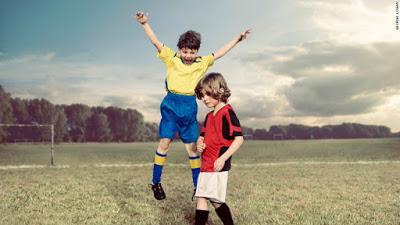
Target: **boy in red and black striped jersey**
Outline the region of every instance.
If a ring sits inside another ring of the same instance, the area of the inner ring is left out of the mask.
[[[243,142],[243,136],[241,130],[239,121],[232,107],[227,102],[230,95],[230,91],[222,75],[218,73],[209,73],[197,85],[195,91],[197,98],[203,101],[206,106],[215,109],[207,114],[204,125],[197,143],[197,150],[202,153],[201,157],[202,163],[198,180],[196,194],[197,199],[196,216],[196,225],[201,225],[206,224],[208,217],[208,202],[209,200],[216,210],[217,214],[225,225],[234,223],[229,208],[225,202],[228,174],[231,167],[231,157],[240,147]]]

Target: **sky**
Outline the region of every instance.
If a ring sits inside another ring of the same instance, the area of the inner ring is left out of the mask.
[[[139,10],[148,13],[149,23],[160,41],[175,50],[179,35],[190,29],[200,32],[203,40],[198,55],[206,55],[216,51],[249,27],[252,31],[250,38],[240,43],[226,55],[215,62],[208,72],[219,72],[224,75],[232,92],[229,102],[234,108],[243,126],[268,129],[272,125],[286,125],[292,123],[317,126],[347,122],[388,126],[394,132],[400,131],[400,33],[396,26],[396,0],[339,0],[335,1],[253,0],[246,1],[228,0],[179,1],[129,0],[112,1],[106,0],[0,0],[0,85],[14,97],[27,98],[44,98],[55,104],[67,104],[80,103],[92,106],[111,106],[136,109],[142,113],[146,121],[159,123],[160,118],[159,105],[164,96],[165,67],[156,56],[156,50],[132,16]],[[198,120],[202,121],[208,109],[199,101]]]

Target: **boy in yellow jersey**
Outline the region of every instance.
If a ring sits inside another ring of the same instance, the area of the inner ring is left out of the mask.
[[[213,65],[214,61],[222,57],[238,43],[246,39],[251,30],[246,30],[212,55],[202,56],[197,55],[201,42],[201,37],[199,33],[191,30],[184,33],[180,36],[177,46],[179,50],[177,53],[159,41],[149,25],[147,16],[142,12],[136,13],[135,18],[141,25],[145,33],[158,51],[157,56],[166,66],[166,88],[168,93],[162,102],[160,107],[162,116],[159,128],[159,135],[160,141],[154,158],[153,177],[151,187],[157,200],[163,200],[166,196],[161,184],[161,180],[162,170],[165,163],[170,144],[174,137],[177,131],[188,153],[190,165],[192,169],[192,177],[195,191],[197,186],[197,180],[200,170],[200,158],[196,150],[196,142],[199,135],[197,117],[197,104],[194,90],[198,82],[204,75],[209,67]]]

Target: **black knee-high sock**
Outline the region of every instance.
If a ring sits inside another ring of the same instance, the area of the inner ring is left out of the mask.
[[[229,208],[224,202],[220,207],[216,208],[216,212],[217,214],[220,218],[224,225],[234,225],[231,213]]]
[[[205,225],[208,219],[208,217],[209,211],[205,210],[202,210],[196,209],[195,220],[195,225]]]

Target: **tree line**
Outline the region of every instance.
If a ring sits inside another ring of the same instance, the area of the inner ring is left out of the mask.
[[[319,127],[317,126],[309,126],[297,124],[281,125],[272,125],[269,130],[263,129],[242,128],[244,134],[248,139],[263,140],[278,140],[301,139],[330,139],[353,138],[377,138],[400,137],[400,133],[392,133],[390,129],[386,126],[366,125],[355,123],[343,123],[339,125],[327,125]]]
[[[0,86],[0,123],[5,124],[30,124],[30,127],[0,127],[0,142],[12,142],[26,140],[36,142],[49,141],[51,136],[51,131],[49,127],[39,127],[34,125],[45,124],[54,124],[54,138],[56,142],[124,142],[147,141],[153,141],[157,140],[158,125],[154,123],[145,122],[143,116],[139,111],[132,109],[123,109],[116,107],[90,107],[83,104],[61,105],[55,105],[44,99],[28,99],[13,98]]]
[[[0,124],[54,124],[54,137],[56,142],[125,142],[148,141],[156,141],[158,137],[158,124],[145,122],[143,116],[139,111],[132,109],[123,109],[116,107],[90,107],[83,104],[61,105],[55,105],[44,99],[28,99],[12,98],[10,94],[4,91],[0,84]],[[339,125],[328,125],[320,127],[314,126],[307,126],[298,124],[280,125],[274,125],[268,129],[255,129],[241,126],[245,138],[259,140],[316,139],[347,138],[373,138],[400,137],[400,132],[394,134],[387,126],[366,125],[354,123],[344,123]],[[33,127],[0,127],[0,142],[11,142],[27,140],[35,142],[50,141],[50,129],[47,127]]]

